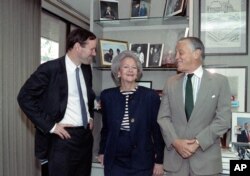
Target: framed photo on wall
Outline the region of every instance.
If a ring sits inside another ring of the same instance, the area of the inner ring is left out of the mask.
[[[150,4],[151,0],[131,0],[131,16],[129,17],[134,18],[147,18],[149,16],[150,8]]]
[[[184,15],[186,8],[187,4],[187,0],[166,0],[165,8],[163,16],[165,20],[166,19],[172,16],[179,15]]]
[[[248,0],[236,0],[238,1],[230,0],[216,0],[218,1],[210,0],[201,0],[200,3],[200,26],[199,24],[200,32],[200,38],[203,42],[206,49],[205,52],[206,55],[217,55],[248,54],[248,43],[247,45],[248,37]]]
[[[118,15],[118,1],[116,0],[100,0],[100,20],[114,20],[119,18]]]
[[[212,73],[218,73],[223,75],[227,77],[229,82],[231,93],[231,107],[233,112],[244,112],[246,111],[247,103],[247,98],[246,100],[247,94],[247,77],[248,73],[247,67],[219,67],[215,68],[207,68],[205,69]]]
[[[143,67],[146,67],[146,65],[148,54],[149,44],[147,43],[131,43],[129,46],[129,50],[134,51],[134,52],[139,58],[140,62],[141,62]]]
[[[164,44],[150,44],[149,47],[149,51],[147,61],[147,65],[145,66],[150,67],[161,67],[162,61],[163,52]]]
[[[218,73],[223,75],[227,77],[228,79],[231,92],[231,108],[232,112],[244,112],[246,111],[247,103],[247,98],[246,100],[247,94],[247,78],[248,72],[247,67],[209,67],[211,68],[206,68],[209,72],[214,73]],[[234,128],[230,128],[232,129],[230,130],[221,137],[221,143],[222,147],[229,147],[231,142],[236,142],[235,137]]]
[[[111,40],[107,39],[100,39],[99,41],[100,45],[101,55],[100,54],[101,62],[101,66],[111,66],[112,59],[121,52],[125,50],[128,50],[128,42],[126,41]]]

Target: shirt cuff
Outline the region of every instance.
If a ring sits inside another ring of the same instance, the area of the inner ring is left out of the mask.
[[[54,133],[55,127],[56,129],[56,123],[50,131],[50,133]]]

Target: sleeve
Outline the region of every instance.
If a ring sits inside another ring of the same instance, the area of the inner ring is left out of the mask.
[[[212,145],[214,144],[214,141],[224,134],[231,126],[231,120],[232,116],[231,107],[231,103],[230,99],[231,95],[229,84],[227,78],[223,76],[224,77],[219,77],[219,79],[215,85],[220,88],[219,89],[219,94],[216,108],[214,117],[211,123],[199,133],[196,137],[199,142],[202,149],[202,150],[206,150],[207,149]]]
[[[104,93],[102,92],[100,96],[101,107],[102,119],[102,125],[101,134],[99,146],[99,152],[97,153],[102,154],[104,154],[105,149],[106,145],[107,138],[108,132],[107,115],[106,103],[108,103],[104,100],[106,100],[105,97]]]
[[[41,100],[44,94],[44,93],[48,86],[50,79],[49,69],[43,65],[40,65],[36,71],[31,75],[21,88],[17,98],[17,100],[21,109],[32,122],[36,127],[44,133],[48,133],[53,127],[55,123],[48,121],[44,120],[49,118],[47,114],[46,114],[44,110],[41,106]]]
[[[176,135],[175,129],[172,123],[172,116],[170,108],[169,92],[171,88],[169,85],[172,85],[171,79],[169,79],[167,83],[165,85],[163,91],[163,95],[161,101],[160,107],[157,119],[158,123],[160,126],[161,132],[165,143],[168,149],[172,149],[172,144],[174,140],[178,138],[177,133]]]
[[[152,96],[152,108],[151,115],[153,119],[152,127],[153,131],[152,135],[154,144],[155,156],[155,163],[161,164],[163,163],[164,151],[164,146],[165,146],[160,129],[159,124],[157,122],[157,117],[160,104],[160,98],[159,96],[155,91]]]

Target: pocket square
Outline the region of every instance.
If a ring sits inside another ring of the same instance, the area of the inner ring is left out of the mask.
[[[212,99],[216,97],[215,95],[212,95]]]

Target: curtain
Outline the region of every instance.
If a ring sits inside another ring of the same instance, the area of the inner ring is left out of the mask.
[[[41,0],[1,0],[0,5],[0,85],[0,176],[40,176],[40,167],[34,156],[34,127],[21,111],[17,103],[17,95],[24,82],[40,63],[40,28]]]

